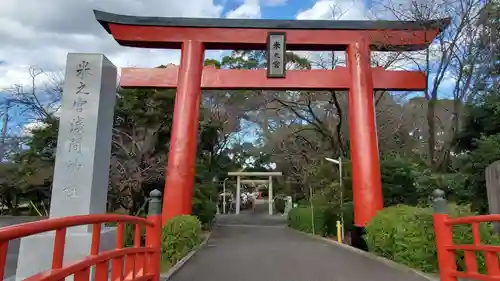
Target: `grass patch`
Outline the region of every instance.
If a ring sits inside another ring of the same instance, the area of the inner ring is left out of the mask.
[[[160,271],[161,273],[165,273],[172,268],[172,265],[167,261],[161,261],[160,266]]]

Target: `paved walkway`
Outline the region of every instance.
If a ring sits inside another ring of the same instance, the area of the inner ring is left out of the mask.
[[[16,272],[18,255],[19,251],[20,243],[20,239],[16,239],[9,242],[7,257],[3,279],[8,279],[14,276]],[[42,217],[35,217],[13,216],[0,216],[0,227],[3,227],[17,224],[22,223],[43,219]]]
[[[398,270],[346,248],[299,233],[287,228],[284,217],[247,214],[218,216],[217,223],[207,244],[178,271],[170,280],[175,281],[366,281],[422,281],[427,280],[418,275]]]

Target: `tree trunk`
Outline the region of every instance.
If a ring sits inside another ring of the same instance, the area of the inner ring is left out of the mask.
[[[431,167],[435,167],[435,146],[436,142],[435,135],[435,109],[436,99],[434,96],[429,100],[427,108],[427,112],[428,136],[427,142],[428,148],[428,152],[429,162]]]

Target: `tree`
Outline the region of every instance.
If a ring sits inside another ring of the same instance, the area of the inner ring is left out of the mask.
[[[110,181],[111,185],[110,196],[113,202],[128,210],[130,214],[135,214],[141,207],[150,191],[144,188],[146,184],[157,181],[163,177],[163,170],[170,137],[174,100],[174,90],[163,91],[153,90],[121,90],[115,110],[115,122],[113,130],[113,144]]]
[[[386,16],[388,11],[391,16],[399,20],[425,21],[437,18],[452,17],[451,24],[447,29],[443,30],[430,47],[423,51],[404,55],[406,61],[427,74],[428,80],[428,87],[424,92],[424,96],[427,102],[425,109],[426,113],[426,128],[421,135],[427,146],[426,157],[430,166],[435,170],[447,171],[451,160],[450,154],[457,145],[456,135],[460,126],[460,117],[463,110],[463,104],[476,92],[478,83],[481,79],[483,72],[482,64],[489,59],[489,51],[482,42],[483,34],[480,26],[482,22],[481,17],[486,7],[484,1],[470,0],[449,1],[445,0],[428,0],[403,4],[397,1],[384,1],[376,4]],[[440,94],[444,94],[452,100],[452,105],[448,109],[451,113],[450,120],[440,120],[436,112]]]

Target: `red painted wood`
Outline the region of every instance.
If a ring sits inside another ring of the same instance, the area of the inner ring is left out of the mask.
[[[351,154],[353,195],[353,201],[356,202],[354,209],[354,221],[355,225],[363,227],[375,216],[377,211],[383,209],[383,202],[380,171],[375,115],[374,94],[374,90],[372,74],[370,63],[370,52],[368,43],[364,41],[360,41],[350,45],[347,52],[349,69],[351,73],[351,87],[348,95],[349,127]]]
[[[500,246],[498,245],[475,245],[451,244],[453,245],[448,245],[444,247],[448,250],[470,251],[495,251],[500,252]]]
[[[472,273],[477,273],[478,271],[477,259],[476,256],[475,251],[464,251],[464,256],[466,268],[466,271]]]
[[[495,222],[500,221],[500,214],[489,214],[491,215],[487,215],[471,216],[454,218],[450,218],[445,222],[449,225],[464,224],[468,224],[486,222]]]
[[[471,224],[472,228],[473,240],[474,245],[478,245],[481,244],[480,231],[479,229],[480,225],[479,223],[475,222]]]
[[[93,224],[97,223],[118,222],[136,224],[142,224],[153,228],[153,224],[146,219],[134,216],[103,214],[98,215],[82,215],[50,219],[7,226],[0,229],[0,241],[11,240],[31,235],[54,230],[76,226]]]
[[[147,233],[146,238],[146,247],[148,248],[155,249],[155,251],[149,253],[146,266],[146,271],[148,275],[154,275],[152,281],[160,281],[160,273],[159,275],[161,249],[162,237],[162,215],[148,215],[148,221],[152,223],[155,227],[150,227],[146,229]]]
[[[101,224],[94,224],[92,230],[91,253],[90,251],[91,256],[92,255],[95,255],[99,253],[100,246],[101,230]]]
[[[58,270],[44,272],[32,277],[25,279],[25,281],[33,281],[37,280],[52,281],[56,281],[63,280],[64,278],[73,274],[77,275],[78,273],[82,278],[86,275],[85,271],[89,269],[93,266],[100,263],[123,256],[140,253],[151,253],[156,251],[155,249],[144,247],[146,248],[126,248],[107,251],[103,252],[96,256],[90,256],[83,260],[79,261],[69,264]],[[102,280],[95,280],[98,281],[104,281]]]
[[[200,28],[178,27],[144,26],[125,25],[109,23],[109,28],[113,36],[121,45],[148,48],[172,48],[177,49],[181,48],[182,43],[190,40],[204,43],[206,49],[265,49],[268,31],[279,32],[286,32],[288,50],[343,50],[350,44],[355,42],[364,37],[373,48],[381,47],[415,45],[427,45],[438,35],[440,29],[417,30],[297,30],[234,28]]]
[[[164,224],[168,219],[181,214],[191,214],[192,208],[192,199],[195,171],[195,165],[197,146],[197,139],[201,92],[201,79],[203,66],[204,52],[203,44],[195,41],[186,41],[182,47],[181,66],[179,73],[172,128],[172,132],[166,173],[165,190],[163,202],[163,212],[162,216]]]
[[[58,269],[62,267],[63,263],[65,246],[66,236],[66,228],[61,228],[56,230],[55,238],[54,242],[54,246],[52,262],[52,269]]]
[[[486,251],[484,252],[488,276],[500,278],[500,268],[499,263],[498,252],[496,251]]]
[[[455,218],[451,218],[446,214],[434,214],[434,228],[436,236],[436,243],[438,258],[440,276],[440,280],[447,281],[457,281],[458,277],[467,279],[491,281],[500,279],[500,269],[498,255],[500,252],[500,246],[496,245],[487,245],[481,244],[479,233],[479,224],[486,222],[500,222],[500,214],[490,215],[471,216]],[[453,244],[453,231],[452,226],[461,224],[472,224],[473,241],[471,245]],[[464,251],[466,268],[464,272],[457,271],[456,260],[456,251]],[[484,252],[486,267],[486,274],[478,273],[478,267],[476,257],[476,252]]]
[[[140,275],[132,275],[136,280],[147,281],[158,281],[160,271],[161,233],[161,215],[151,215],[146,219],[132,216],[118,215],[83,215],[59,218],[21,224],[0,228],[0,269],[5,267],[7,247],[9,241],[31,235],[56,230],[52,269],[37,274],[26,279],[26,281],[56,281],[63,280],[67,277],[73,275],[75,280],[89,280],[90,269],[95,266],[96,281],[108,281],[108,267],[109,261],[123,261],[123,257],[150,257],[147,271],[145,271],[143,259],[138,268],[135,263],[131,272],[140,271]],[[80,225],[93,225],[93,235],[91,251],[86,258],[63,266],[66,228]],[[145,225],[147,235],[146,239],[152,242],[142,248],[140,243],[131,248],[123,248],[123,232],[125,223]],[[96,249],[98,249],[99,241],[94,233],[100,233],[100,225],[109,222],[118,222],[117,241],[116,249],[99,253]],[[112,281],[123,280],[123,275],[115,273],[117,268],[113,267]]]
[[[96,264],[95,279],[96,281],[101,280],[108,280],[109,270],[109,261],[104,261]]]
[[[82,269],[75,272],[74,275],[74,281],[89,281],[90,273],[90,268],[88,267],[86,267]]]
[[[0,276],[3,280],[4,278],[5,264],[7,260],[8,246],[8,241],[7,241],[3,240],[5,241],[0,241]]]
[[[124,257],[122,256],[118,256],[112,260],[112,269],[111,273],[112,281],[119,281],[123,280],[124,275],[123,277]],[[117,233],[116,244],[116,249],[120,249],[123,248],[124,244],[124,236],[125,224],[121,222],[119,224],[118,222],[116,233]]]
[[[135,261],[136,255],[134,254],[130,254],[125,256],[125,280],[134,280],[136,276],[135,265]]]
[[[145,269],[144,258],[145,255],[141,254],[136,254],[134,257],[134,268],[133,268],[135,276],[137,276],[144,273],[144,272],[140,270]],[[134,248],[140,248],[141,246],[141,242],[142,226],[138,224],[136,226],[135,224],[134,239]]]
[[[275,89],[316,90],[349,89],[351,86],[351,74],[346,67],[338,67],[333,70],[313,70],[309,71],[293,70],[288,70],[286,79],[269,79],[267,78],[265,69],[253,70],[240,70],[218,69],[214,67],[204,67],[201,82],[201,88],[206,89]],[[179,67],[174,65],[170,65],[166,68],[122,68],[120,82],[120,86],[126,88],[150,87],[159,88],[174,88],[177,86]],[[387,70],[381,68],[372,68],[372,72],[374,89],[380,90],[384,89],[393,90],[424,90],[426,85],[426,78],[425,73],[417,71],[393,71]]]
[[[447,214],[433,214],[434,228],[436,236],[436,244],[438,260],[439,267],[440,281],[458,281],[454,274],[457,272],[455,253],[445,247],[454,243],[452,241],[453,237],[452,230],[451,226],[446,224],[448,218]]]

